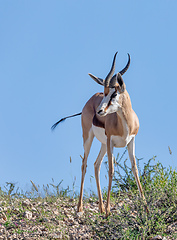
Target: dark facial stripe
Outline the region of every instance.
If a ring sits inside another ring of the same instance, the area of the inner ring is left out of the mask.
[[[111,96],[110,99],[111,100],[115,97],[116,97],[117,90],[115,90]]]
[[[106,105],[105,111],[107,111],[107,110],[111,104],[112,99],[115,97],[116,97],[117,90],[115,90],[111,96],[107,106]]]

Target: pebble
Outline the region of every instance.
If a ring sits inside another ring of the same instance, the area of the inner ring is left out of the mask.
[[[7,217],[5,213],[3,212],[0,213],[0,218],[5,221],[7,221]]]
[[[29,199],[23,200],[21,205],[21,200],[18,202],[12,201],[13,204],[4,204],[0,206],[0,238],[4,240],[17,239],[31,240],[40,239],[41,236],[45,239],[98,239],[96,235],[95,231],[93,232],[89,223],[88,219],[91,219],[91,223],[95,224],[102,219],[104,220],[106,218],[102,215],[94,214],[99,212],[98,206],[98,202],[94,199],[90,198],[90,201],[84,202],[84,212],[77,212],[77,199],[55,199],[55,202],[47,201],[41,199],[37,200]],[[123,204],[132,203],[128,198],[124,201],[121,201],[115,204],[111,204],[111,209],[112,213],[116,215],[120,211]],[[155,237],[151,238],[151,240],[169,240],[170,238],[166,238],[161,236],[157,234]],[[7,222],[6,214],[8,217],[8,221],[6,225],[11,224],[9,229],[4,226],[5,220],[3,220],[3,215]],[[25,207],[22,214],[21,209],[22,206]],[[135,215],[137,214],[135,211],[129,213]],[[52,225],[52,232],[48,230]],[[7,235],[7,239],[3,237]],[[18,229],[19,233],[16,233]],[[113,239],[118,239],[116,238],[110,238]],[[9,211],[4,211],[4,209]],[[10,223],[12,223],[16,224],[14,225]],[[17,225],[18,228],[14,226]],[[11,211],[8,210],[10,208]],[[3,238],[1,238],[2,234]]]
[[[165,237],[159,236],[161,235],[157,235],[150,240],[167,240],[167,238]]]
[[[77,212],[77,217],[79,217],[80,218],[83,214],[83,212]]]
[[[22,206],[25,207],[30,207],[31,209],[32,205],[29,199],[25,199],[27,200],[22,201]]]
[[[28,219],[28,220],[32,219],[32,212],[29,211],[25,211],[24,213],[24,217]]]

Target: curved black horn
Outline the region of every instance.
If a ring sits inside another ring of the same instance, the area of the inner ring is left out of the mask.
[[[130,65],[130,56],[128,52],[128,62],[124,69],[122,69],[119,73],[122,75],[127,71]]]
[[[114,88],[116,86],[117,80],[117,74],[115,74],[111,79],[109,82],[109,88]]]
[[[118,52],[116,52],[114,56],[114,57],[111,69],[106,78],[105,77],[104,86],[107,87],[109,86],[109,82],[111,79],[114,73],[115,69],[115,64],[116,56]]]

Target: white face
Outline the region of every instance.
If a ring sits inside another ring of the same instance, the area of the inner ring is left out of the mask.
[[[103,98],[100,104],[97,109],[97,114],[99,114],[101,116],[106,116],[108,114],[113,113],[118,111],[120,107],[119,102],[119,97],[120,95],[118,91],[114,88],[110,88],[109,91],[108,95],[103,97]]]

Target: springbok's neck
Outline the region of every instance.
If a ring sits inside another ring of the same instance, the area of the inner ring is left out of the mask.
[[[132,107],[130,98],[128,92],[127,93],[126,89],[124,93],[120,95],[119,104],[120,102],[121,109],[122,110],[118,111],[118,114],[122,121],[122,122],[126,124],[127,127],[128,125],[129,130],[129,132],[132,124]]]

